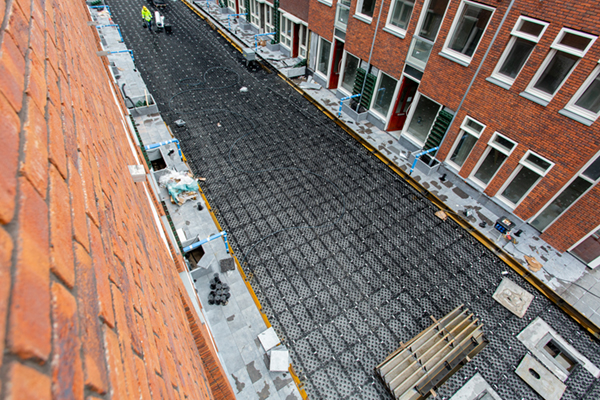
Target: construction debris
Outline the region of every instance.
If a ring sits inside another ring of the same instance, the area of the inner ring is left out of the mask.
[[[533,272],[537,272],[543,268],[543,265],[539,262],[533,257],[532,257],[525,255],[525,257],[524,257],[528,264],[529,269]]]
[[[446,213],[442,210],[440,210],[436,212],[435,215],[436,216],[443,221],[446,221],[448,217]]]
[[[166,174],[161,177],[159,181],[160,186],[166,188],[170,196],[173,203],[180,205],[184,204],[188,200],[193,200],[197,199],[199,191],[198,184],[196,180],[190,172],[186,173],[170,170]]]

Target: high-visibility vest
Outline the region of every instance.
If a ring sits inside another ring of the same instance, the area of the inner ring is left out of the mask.
[[[142,15],[143,19],[147,21],[148,22],[152,19],[152,15],[148,9],[144,8],[142,10]]]

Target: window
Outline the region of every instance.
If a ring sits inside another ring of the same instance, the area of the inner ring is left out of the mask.
[[[356,9],[356,13],[362,15],[360,16],[366,17],[370,20],[372,19],[375,6],[376,0],[358,0],[357,6]]]
[[[317,67],[317,71],[326,76],[328,75],[329,63],[330,54],[331,50],[331,43],[323,38],[320,38],[320,42],[318,54]]]
[[[461,131],[459,132],[458,139],[452,152],[448,160],[452,164],[459,169],[461,168],[469,155],[478,139],[485,128],[485,126],[477,121],[467,116],[466,116],[461,126]]]
[[[235,4],[235,0],[227,0],[227,4],[229,9],[233,10],[235,12],[236,9]]]
[[[414,0],[395,0],[388,14],[388,19],[386,27],[396,32],[400,33],[401,36],[404,37],[407,28],[411,17],[414,5]]]
[[[349,53],[346,53],[346,56],[343,73],[343,76],[341,80],[341,88],[349,93],[352,93],[354,85],[356,79],[357,71],[360,61],[358,58]]]
[[[255,0],[250,0],[250,11],[251,21],[250,21],[253,25],[260,26],[260,8],[259,3]]]
[[[472,177],[476,183],[483,187],[487,186],[505,161],[514,149],[516,145],[515,142],[496,132],[488,144],[488,148],[482,157],[472,176]]]
[[[541,38],[549,23],[547,23],[522,16],[520,16],[511,33],[512,36],[492,75],[495,78],[511,86],[528,59],[534,48]]]
[[[527,93],[542,100],[546,104],[550,101],[566,80],[579,60],[584,56],[596,39],[594,36],[566,28],[563,28],[551,46],[551,50],[532,80],[526,90]]]
[[[583,117],[588,120],[588,125],[591,125],[600,115],[600,65],[598,65],[591,74],[565,108],[565,109]]]
[[[351,0],[338,0],[337,6],[336,15],[335,25],[339,28],[345,32],[347,27],[348,20],[350,13],[350,8]]]
[[[382,72],[380,75],[379,83],[377,88],[371,108],[385,118],[386,118],[392,101],[393,99],[397,83],[397,80],[393,78]]]
[[[530,224],[540,231],[544,230],[575,202],[590,188],[600,179],[600,157],[598,157],[577,176],[574,180],[570,182],[560,194],[542,211],[538,215]]]
[[[422,146],[425,142],[434,123],[441,106],[432,100],[418,93],[419,98],[417,103],[407,128],[407,135]]]
[[[557,364],[568,372],[571,372],[573,368],[577,363],[573,357],[572,357],[561,348],[560,344],[553,339],[550,339],[543,348],[543,349],[550,357],[554,359]]]
[[[275,32],[274,23],[273,13],[274,9],[267,3],[265,3],[265,29],[266,33],[273,32]]]
[[[280,41],[286,48],[291,49],[292,45],[292,40],[293,24],[291,20],[285,17],[285,16],[282,12],[281,17],[281,32],[280,30],[281,39]]]
[[[524,198],[525,198],[543,176],[550,170],[553,165],[552,163],[533,153],[528,152],[520,161],[511,178],[508,179],[503,190],[500,190],[501,193],[499,197],[514,207]]]
[[[493,13],[494,9],[480,4],[464,1],[461,5],[457,14],[458,16],[454,21],[446,42],[442,51],[451,58],[467,65],[470,63],[472,57],[475,52],[489,22]]]
[[[299,53],[300,57],[306,58],[307,54],[307,43],[308,29],[306,25],[301,24],[300,26],[299,33]]]
[[[411,44],[407,61],[422,70],[424,70],[431,52],[445,14],[449,0],[426,0],[426,4],[424,5],[416,31]]]

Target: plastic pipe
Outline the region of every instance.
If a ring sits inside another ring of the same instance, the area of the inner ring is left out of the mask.
[[[182,154],[180,146],[179,140],[175,138],[166,141],[152,144],[144,146],[145,150],[149,150],[153,149],[172,143],[176,143],[179,153],[180,158],[182,158]]]
[[[237,16],[249,15],[246,13],[243,13],[239,14],[228,14],[228,30],[231,31],[231,21],[230,17],[239,17]]]
[[[430,149],[426,150],[420,152],[415,155],[415,159],[413,163],[409,172],[409,175],[411,175],[418,161],[419,157],[421,157],[421,156],[437,150],[439,149],[439,146],[437,146]]]
[[[204,239],[198,241],[188,246],[183,248],[182,250],[184,254],[194,250],[195,249],[209,242],[219,238],[222,236],[226,247],[226,251],[229,253],[230,252],[227,239],[227,235],[225,231],[221,232]]]
[[[111,54],[115,54],[129,52],[133,62],[135,63],[134,55],[132,50],[126,49],[128,50],[112,51],[108,53]]]
[[[122,34],[120,28],[118,24],[108,24],[104,25],[99,25],[95,27],[98,29],[106,27],[116,27],[120,36],[121,40],[121,42],[124,42]]]
[[[257,38],[260,36],[274,35],[278,32],[272,32],[270,33],[266,33],[258,34],[254,35],[255,39],[255,52],[257,52]]]
[[[340,104],[338,114],[338,118],[340,117],[342,112],[343,102],[344,101],[354,98],[359,97],[362,95],[360,94],[356,94],[340,99]]]

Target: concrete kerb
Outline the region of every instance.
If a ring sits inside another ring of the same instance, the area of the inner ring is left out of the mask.
[[[531,284],[596,338],[600,340],[600,327],[563,299],[548,286],[530,272],[511,255],[472,226],[470,222],[460,216],[435,195],[425,188],[377,149],[350,128],[346,123],[324,107],[315,99],[279,71],[278,76],[286,82],[351,136],[361,144],[371,153],[400,176],[404,180],[422,195],[429,200],[476,239],[485,246],[516,272]],[[214,28],[235,47],[238,51],[242,51],[243,42],[234,34],[226,33],[220,29]],[[197,14],[206,20],[211,19],[212,25],[221,25],[219,21],[208,15],[201,15],[200,11],[185,0],[181,0]],[[259,64],[269,72],[264,63],[276,70],[271,64],[258,54],[257,55],[263,61]],[[234,37],[240,44],[236,44],[232,42],[230,35]],[[239,263],[236,258],[237,266],[241,270]]]

